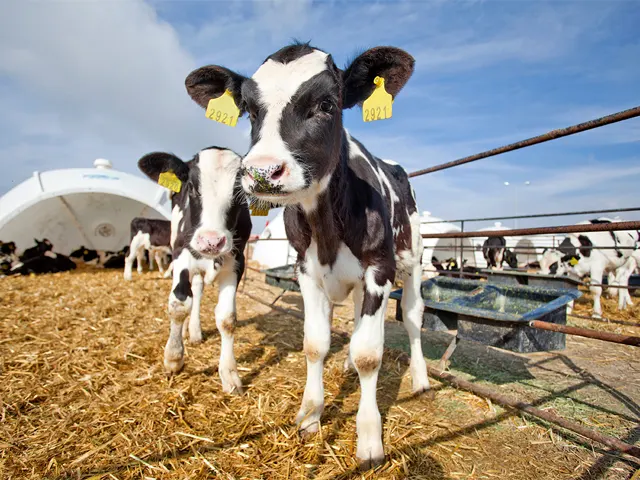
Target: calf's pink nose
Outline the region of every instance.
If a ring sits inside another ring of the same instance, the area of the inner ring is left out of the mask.
[[[225,246],[226,242],[226,237],[214,231],[207,231],[203,232],[200,232],[196,240],[196,245],[199,251],[206,254],[213,254],[217,253]]]

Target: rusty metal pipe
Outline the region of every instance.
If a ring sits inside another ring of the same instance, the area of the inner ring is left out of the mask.
[[[529,326],[532,328],[557,332],[589,338],[601,340],[609,342],[622,344],[640,347],[640,337],[628,335],[624,335],[613,333],[577,327],[562,325],[536,320],[529,321]]]
[[[487,231],[458,232],[431,234],[422,234],[422,238],[461,238],[484,237],[499,237],[536,235],[564,233],[600,232],[605,231],[636,230],[640,230],[640,221],[630,221],[626,222],[620,222],[597,224],[568,225],[552,227],[542,227],[518,229]]]
[[[549,141],[603,126],[640,116],[640,106],[596,119],[568,127],[550,131],[544,134],[487,151],[442,164],[419,170],[409,173],[409,177],[414,177],[443,170],[482,159]]]
[[[548,411],[539,409],[528,403],[520,401],[494,391],[484,386],[466,381],[448,373],[440,371],[432,367],[428,367],[428,371],[431,376],[447,382],[456,387],[470,392],[482,397],[487,398],[498,404],[520,410],[573,432],[607,446],[611,448],[635,457],[640,458],[640,447],[629,444],[611,436],[603,434],[571,421],[565,419]]]
[[[521,215],[496,217],[472,218],[464,219],[427,221],[421,223],[428,224],[452,223],[467,222],[495,221],[497,220],[527,219],[540,218],[567,216],[574,216],[592,214],[617,213],[640,211],[640,207],[634,207],[630,208],[612,209],[578,211],[553,213]]]

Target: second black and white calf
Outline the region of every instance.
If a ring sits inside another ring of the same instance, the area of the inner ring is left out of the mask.
[[[240,109],[249,112],[251,120],[251,146],[243,161],[245,172],[242,181],[244,189],[251,195],[267,202],[285,206],[284,217],[287,237],[298,254],[298,277],[304,301],[304,349],[307,359],[307,382],[297,420],[302,431],[316,433],[324,406],[323,363],[330,346],[330,328],[333,304],[341,302],[353,291],[355,315],[355,329],[351,339],[347,365],[354,366],[360,378],[361,398],[356,420],[358,437],[357,456],[365,468],[383,462],[382,426],[376,398],[377,380],[383,354],[384,324],[387,302],[397,273],[404,281],[402,308],[411,346],[411,370],[414,391],[421,392],[430,388],[420,341],[423,305],[420,293],[422,242],[419,230],[420,222],[415,199],[405,171],[397,164],[377,158],[342,127],[342,110],[362,103],[373,92],[376,75],[384,78],[386,91],[395,97],[412,75],[415,60],[404,51],[393,47],[377,47],[362,53],[343,71],[337,67],[329,54],[305,44],[296,44],[284,48],[267,58],[250,79],[218,66],[207,66],[192,72],[186,79],[187,92],[202,108],[229,89]]]
[[[222,340],[219,369],[224,392],[242,392],[242,385],[237,370],[233,347],[233,338],[236,319],[236,290],[245,268],[244,248],[250,235],[251,223],[247,200],[240,184],[241,158],[230,150],[213,147],[200,151],[192,160],[185,162],[172,154],[159,152],[147,154],[138,161],[139,169],[156,182],[160,174],[166,172],[173,172],[181,182],[180,192],[172,195],[173,281],[168,304],[168,312],[171,323],[169,336],[164,353],[164,365],[169,374],[179,373],[184,364],[183,336],[189,332],[191,343],[199,343],[202,339],[199,312],[192,312],[192,307],[199,308],[204,282],[211,283],[214,279],[218,280],[220,292],[215,310],[216,324]],[[185,321],[191,312],[191,317],[188,326]]]

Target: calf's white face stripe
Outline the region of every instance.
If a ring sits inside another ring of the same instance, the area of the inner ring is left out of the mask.
[[[200,227],[207,230],[213,230],[223,233],[226,229],[226,218],[233,199],[233,192],[240,163],[240,157],[229,151],[223,151],[215,149],[202,150],[199,155],[200,181],[200,192],[202,203],[201,223]],[[228,237],[228,241],[233,240]]]
[[[249,165],[253,159],[260,157],[271,157],[276,162],[285,162],[290,173],[285,190],[294,191],[304,186],[303,169],[296,161],[283,139],[280,130],[280,123],[285,106],[289,103],[302,84],[326,69],[326,61],[328,54],[316,50],[293,61],[285,64],[271,60],[266,61],[255,73],[252,78],[256,82],[265,114],[259,134],[259,140],[250,150],[244,160],[245,165]]]

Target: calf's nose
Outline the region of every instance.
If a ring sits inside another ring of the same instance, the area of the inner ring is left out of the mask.
[[[200,232],[196,238],[196,246],[197,250],[204,254],[214,255],[219,253],[222,250],[226,243],[226,237],[218,232],[212,231],[203,231],[205,232]]]
[[[272,157],[258,157],[252,159],[245,163],[245,168],[248,175],[255,182],[257,187],[274,185],[277,181],[282,179],[286,172],[285,165],[284,163]]]

